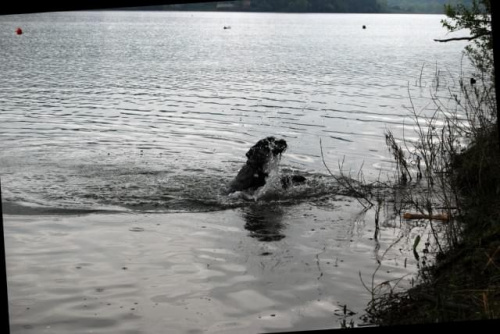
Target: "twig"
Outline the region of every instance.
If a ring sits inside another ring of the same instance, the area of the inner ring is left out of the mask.
[[[322,161],[329,174],[335,179],[337,183],[345,188],[351,192],[353,196],[365,209],[373,207],[373,202],[369,198],[369,193],[364,193],[354,187],[350,180],[349,182],[350,177],[344,176],[342,170],[344,159],[341,165],[339,163],[339,169],[342,177],[337,177],[333,174],[328,166],[325,161],[324,156],[321,137],[320,140],[320,148]],[[360,200],[361,197],[365,201],[370,205],[367,205]],[[358,178],[362,176],[361,170],[358,174]]]
[[[490,34],[489,32],[487,32],[473,36],[465,37],[459,37],[444,39],[434,39],[434,41],[439,42],[444,42],[457,41],[461,41],[465,40],[466,41],[470,41],[486,36]]]

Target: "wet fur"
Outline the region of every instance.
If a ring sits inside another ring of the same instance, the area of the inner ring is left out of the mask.
[[[267,170],[269,162],[274,158],[280,156],[287,148],[287,144],[285,140],[272,137],[268,137],[258,141],[254,146],[252,146],[246,154],[247,161],[238,173],[234,180],[229,184],[230,192],[241,191],[253,191],[265,185],[268,175]],[[283,176],[281,179],[281,184],[285,189],[296,183],[301,183],[305,181],[304,176],[295,175],[293,176]]]

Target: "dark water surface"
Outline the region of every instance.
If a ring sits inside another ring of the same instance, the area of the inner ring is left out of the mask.
[[[383,263],[373,281],[375,286],[384,281],[390,281],[392,286],[407,287],[415,266],[411,245],[417,231],[408,234],[393,247],[388,248],[401,233],[398,223],[384,222],[378,241],[374,240],[373,213],[364,214],[355,200],[340,197],[321,206],[301,205],[284,207],[256,204],[240,209],[204,213],[56,215],[34,216],[6,215],[5,224],[11,327],[13,333],[262,333],[295,330],[338,328],[344,317],[344,304],[349,312],[344,318],[357,324],[372,295],[363,286],[362,282],[371,288],[373,275],[380,259]]]
[[[0,17],[0,172],[6,236],[11,323],[14,333],[249,333],[338,327],[346,304],[356,322],[372,296],[367,287],[415,273],[412,246],[416,231],[388,208],[383,208],[380,235],[375,239],[373,210],[366,212],[354,199],[343,196],[323,165],[320,148],[321,139],[326,162],[334,172],[345,155],[345,167],[356,170],[363,165],[368,180],[393,168],[384,141],[384,130],[391,129],[399,138],[408,123],[409,92],[417,109],[431,113],[429,92],[436,87],[435,73],[442,87],[457,87],[455,74],[461,70],[463,43],[439,44],[432,40],[446,35],[437,15],[320,15],[171,12],[75,12]],[[258,202],[228,197],[224,190],[245,161],[245,152],[260,139],[270,135],[286,139],[289,147],[281,159],[280,174],[302,173],[308,178],[306,184],[284,191],[271,186]],[[22,27],[24,35],[15,35],[16,27]],[[399,283],[409,286],[406,278]]]

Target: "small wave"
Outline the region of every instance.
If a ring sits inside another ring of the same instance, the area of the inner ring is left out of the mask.
[[[118,212],[123,211],[123,209],[111,210],[111,208],[93,209],[89,209],[81,208],[83,209],[74,208],[54,207],[33,205],[33,203],[14,202],[2,201],[2,207],[3,213],[9,215],[76,215],[81,215],[95,213],[114,213]]]
[[[200,169],[182,170],[180,174],[151,170],[132,170],[118,171],[111,168],[107,170],[97,170],[81,168],[79,176],[71,175],[27,175],[19,180],[10,180],[4,185],[4,213],[9,214],[47,214],[62,215],[83,214],[97,212],[201,212],[218,211],[245,207],[258,203],[285,205],[317,201],[325,197],[332,196],[338,193],[338,186],[331,177],[304,172],[307,181],[303,184],[293,186],[285,190],[281,186],[280,176],[292,175],[296,172],[287,169],[271,173],[266,186],[259,188],[256,193],[245,196],[229,195],[227,187],[235,174],[220,170],[202,173]],[[8,190],[10,185],[16,187],[16,191]]]

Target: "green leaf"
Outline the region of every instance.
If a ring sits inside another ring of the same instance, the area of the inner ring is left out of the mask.
[[[417,251],[416,248],[417,248],[419,244],[421,239],[420,235],[419,235],[415,238],[413,246],[413,253],[417,261],[419,260],[419,256]]]

